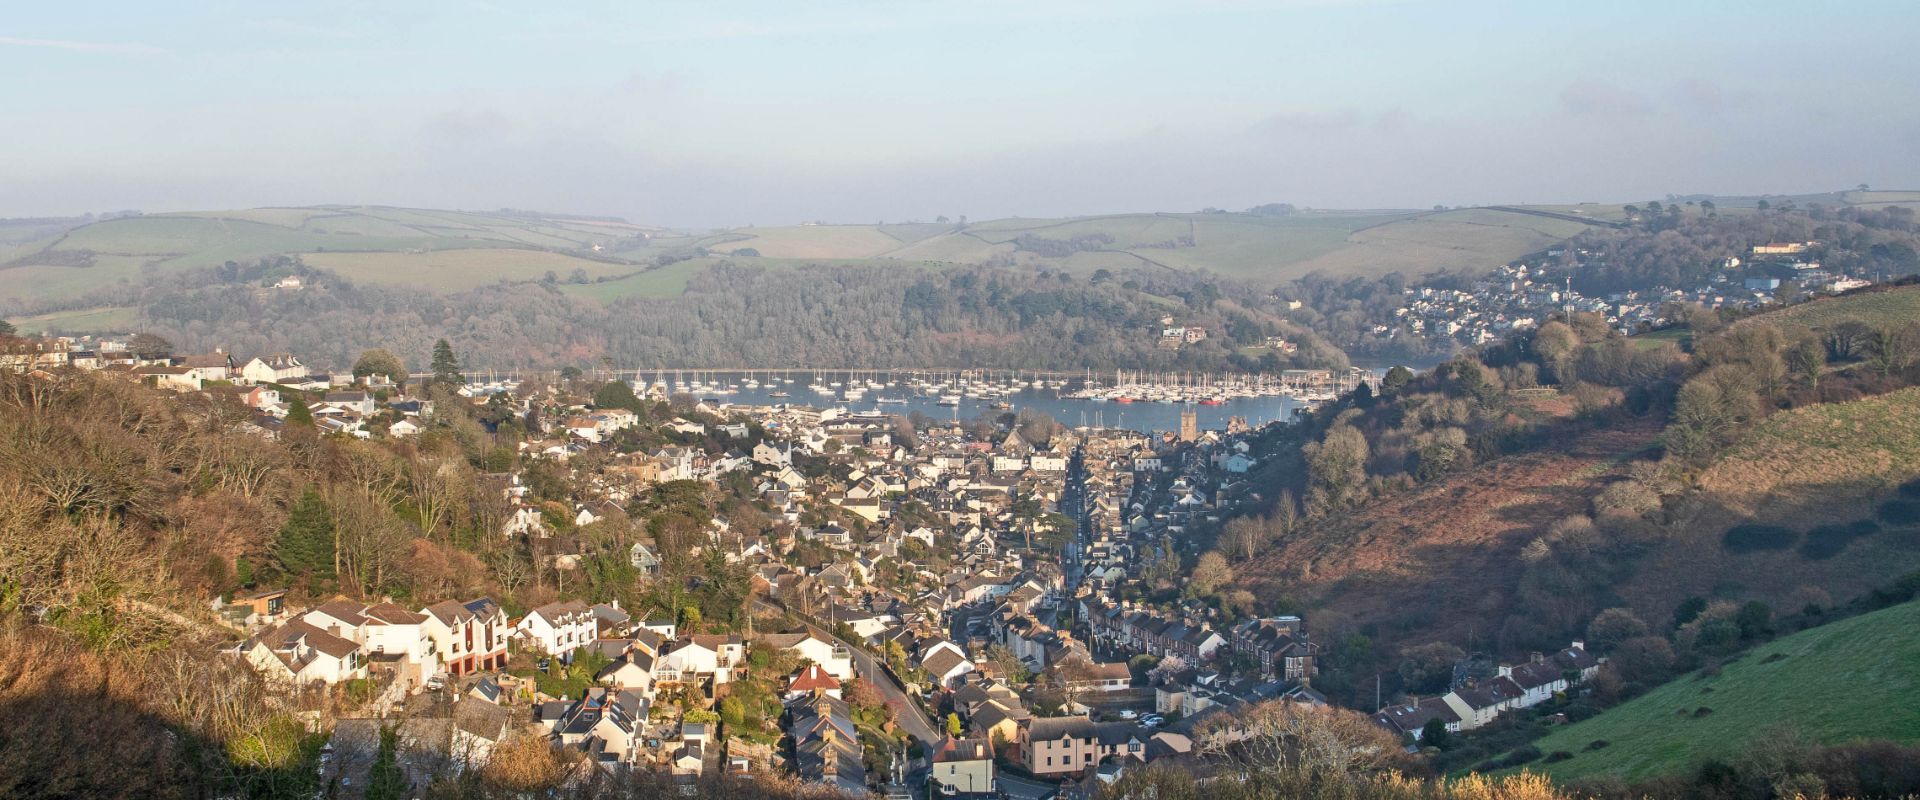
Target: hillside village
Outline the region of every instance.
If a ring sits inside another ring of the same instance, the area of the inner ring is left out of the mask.
[[[24,340],[12,365],[41,374],[75,368],[120,377],[227,409],[234,429],[272,440],[309,423],[318,435],[405,441],[444,421],[447,404],[472,404],[478,417],[527,426],[504,471],[479,475],[501,538],[524,542],[558,576],[585,575],[598,557],[583,532],[673,495],[731,494],[754,520],[712,514],[695,530],[659,531],[629,543],[621,555],[637,582],[660,582],[668,559],[692,560],[717,582],[735,578],[747,613],[728,623],[685,609],[566,599],[518,610],[483,595],[422,604],[334,596],[303,605],[287,587],[267,586],[215,603],[219,619],[239,637],[229,653],[287,691],[355,699],[353,709],[335,723],[329,767],[340,778],[371,763],[385,721],[399,720],[416,763],[485,758],[495,744],[530,729],[608,771],[653,770],[691,782],[712,774],[777,772],[851,792],[933,790],[937,796],[991,796],[1006,781],[1111,781],[1129,764],[1191,756],[1193,726],[1211,714],[1269,700],[1323,706],[1311,683],[1320,649],[1299,617],[1228,617],[1201,602],[1147,603],[1150,584],[1179,579],[1180,559],[1231,510],[1252,498],[1248,475],[1269,453],[1272,431],[1236,419],[1223,430],[1199,430],[1189,410],[1178,431],[1159,434],[1062,426],[1013,414],[999,427],[957,422],[915,430],[899,416],[793,405],[751,406],[669,395],[666,384],[603,387],[587,398],[559,385],[400,384],[383,375],[311,375],[297,355],[135,353],[141,343],[110,337],[87,340]]]
[[[666,381],[580,396],[556,385],[463,384],[441,393],[379,375],[312,375],[297,355],[137,354],[137,341],[110,338],[34,340],[13,349],[17,369],[89,369],[234,408],[236,429],[276,439],[302,414],[321,435],[405,440],[434,425],[439,403],[471,403],[483,419],[527,421],[511,470],[479,476],[497,504],[498,536],[530,542],[557,574],[582,571],[593,557],[579,531],[637,508],[664,490],[736,493],[766,517],[747,532],[720,515],[672,546],[743,577],[751,586],[744,626],[716,626],[675,610],[564,600],[512,613],[487,596],[417,606],[336,598],[297,608],[286,588],[268,588],[218,603],[220,619],[242,637],[231,654],[290,691],[351,689],[369,701],[334,727],[335,771],[369,764],[382,718],[400,718],[414,746],[477,761],[514,732],[532,729],[607,770],[655,770],[690,782],[708,774],[776,771],[850,792],[932,790],[938,797],[989,797],[1020,780],[1099,786],[1134,765],[1166,758],[1193,759],[1193,728],[1209,716],[1275,700],[1314,709],[1328,702],[1310,686],[1323,650],[1298,616],[1224,618],[1218,609],[1188,600],[1149,605],[1144,586],[1179,574],[1181,556],[1253,492],[1247,474],[1269,455],[1271,436],[1236,419],[1225,430],[1200,430],[1188,412],[1179,431],[1156,435],[1045,424],[903,428],[901,417],[794,405],[752,406],[670,395]],[[1412,742],[1434,717],[1457,731],[1541,702],[1591,674],[1595,665],[1577,641],[1548,664],[1523,664],[1488,685],[1381,711],[1375,721]],[[639,580],[653,580],[669,555],[658,536],[632,542],[623,556]],[[537,497],[529,469],[565,476],[566,503]],[[729,698],[751,710],[722,717]]]

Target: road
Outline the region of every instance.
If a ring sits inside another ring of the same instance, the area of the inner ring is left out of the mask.
[[[895,712],[896,720],[909,735],[930,749],[937,746],[945,736],[934,725],[920,704],[905,692],[904,688],[885,666],[857,643],[849,642],[849,650],[858,676],[878,689]],[[830,640],[837,638],[832,631],[807,619],[797,612],[756,598],[755,604],[764,611],[789,615],[801,620],[814,635]]]

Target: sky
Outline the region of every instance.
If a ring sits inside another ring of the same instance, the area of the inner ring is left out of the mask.
[[[1665,195],[1824,192],[1859,185],[1920,190],[1920,77],[1910,55],[1920,2],[1853,0],[1820,6],[1771,0],[1603,3],[1346,0],[978,0],[859,2],[428,2],[75,2],[10,3],[0,27],[0,216],[46,216],[125,209],[160,211],[338,203],[592,213],[681,227],[1200,210],[1283,202],[1323,209],[1664,199]]]

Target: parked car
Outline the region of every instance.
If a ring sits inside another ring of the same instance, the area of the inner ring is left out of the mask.
[[[1140,722],[1145,726],[1151,728],[1156,728],[1165,724],[1166,720],[1161,714],[1149,714],[1141,718]]]
[[[1138,712],[1132,709],[1123,709],[1117,713],[1119,718],[1125,720],[1133,720],[1138,718],[1139,716]]]

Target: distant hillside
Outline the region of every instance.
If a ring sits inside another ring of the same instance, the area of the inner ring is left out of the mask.
[[[999,263],[1044,265],[1084,274],[1101,269],[1202,269],[1270,286],[1319,270],[1349,274],[1378,275],[1396,271],[1418,274],[1436,270],[1490,268],[1566,239],[1591,224],[1572,214],[1537,215],[1513,209],[1482,208],[1435,212],[1382,211],[1303,212],[1283,217],[1237,213],[1185,214],[1132,214],[1060,219],[1006,219],[959,225],[839,225],[736,229],[706,245],[711,251],[725,253],[749,251],[767,258],[877,259],[942,263]]]
[[[0,264],[0,300],[45,301],[75,297],[97,288],[141,281],[170,272],[282,254],[300,254],[311,265],[333,270],[350,280],[452,290],[501,280],[532,281],[552,270],[564,277],[581,268],[592,276],[632,272],[639,267],[593,252],[658,230],[602,219],[371,207],[330,206],[146,215],[95,222],[67,230],[53,229],[41,238],[8,243]]]
[[[695,235],[603,219],[376,207],[327,206],[145,215],[83,224],[14,226],[0,249],[0,301],[15,300],[29,310],[82,297],[94,289],[141,282],[168,272],[296,253],[308,264],[358,282],[452,291],[493,283],[537,281],[548,272],[605,283],[573,293],[599,301],[675,295],[690,274],[715,262],[685,265],[683,259],[710,254],[757,266],[783,267],[817,263],[851,265],[1030,265],[1087,275],[1099,270],[1206,270],[1263,285],[1275,285],[1317,270],[1351,275],[1489,268],[1564,240],[1587,226],[1575,213],[1526,213],[1519,210],[1472,209],[1438,212],[1304,212],[1285,217],[1248,214],[1137,214],[1044,220],[1004,219],[959,225],[927,223],[751,227]],[[642,274],[666,262],[679,262],[669,275]]]
[[[1760,646],[1711,675],[1684,676],[1590,719],[1558,729],[1534,743],[1545,758],[1525,767],[1560,780],[1602,775],[1634,780],[1686,769],[1707,758],[1731,756],[1764,739],[1792,734],[1818,744],[1867,739],[1920,742],[1920,621],[1920,602],[1910,602],[1794,634]]]

